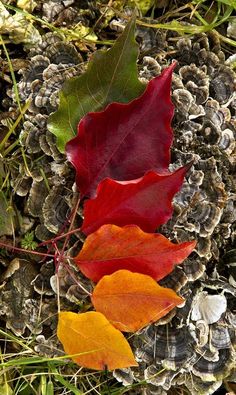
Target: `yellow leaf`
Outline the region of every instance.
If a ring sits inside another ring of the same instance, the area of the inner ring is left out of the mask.
[[[57,334],[59,339],[63,345],[65,351],[73,360],[75,362],[81,366],[93,369],[102,370],[106,368],[110,370],[138,365],[134,358],[132,351],[127,341],[121,332],[114,328],[109,322],[104,315],[98,312],[89,312],[78,314],[71,312],[61,312],[59,315],[59,321],[57,330]]]

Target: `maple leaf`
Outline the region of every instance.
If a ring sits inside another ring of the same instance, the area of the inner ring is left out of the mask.
[[[132,18],[121,35],[116,41],[112,48],[106,51],[100,50],[95,53],[92,58],[85,73],[80,76],[69,79],[64,84],[59,96],[60,103],[57,111],[49,116],[48,124],[48,128],[57,138],[57,146],[60,151],[64,152],[66,142],[76,135],[77,126],[81,118],[89,112],[99,110],[105,107],[108,103],[115,102],[128,102],[141,94],[146,86],[139,81],[137,69],[138,46],[134,39],[135,20]]]
[[[132,224],[136,224],[143,230],[147,232],[154,232],[158,226],[168,221],[173,212],[172,201],[173,197],[181,188],[185,174],[190,169],[190,164],[164,176],[151,171],[147,173],[141,178],[127,182],[117,181],[108,178],[100,182],[94,199],[88,199],[84,205],[84,219],[81,230],[87,235],[95,231],[101,226],[105,224],[113,224],[121,226]]]
[[[67,157],[76,169],[76,182],[82,196],[93,196],[100,181],[107,177],[119,180],[130,180],[141,177],[148,171],[152,170],[162,173],[168,173],[168,168],[170,161],[170,148],[173,136],[172,130],[170,125],[174,110],[170,97],[170,91],[172,72],[175,64],[173,64],[164,70],[161,75],[151,80],[143,94],[138,98],[127,104],[111,103],[104,111],[87,114],[80,122],[78,128],[78,135],[67,143],[66,148]]]
[[[135,273],[125,270],[120,270],[109,276],[104,276],[96,286],[91,297],[93,304],[96,310],[104,314],[109,321],[118,329],[127,332],[134,332],[142,328],[152,322],[156,321],[165,315],[176,306],[182,304],[184,300],[176,294],[173,290],[159,286],[151,277],[143,274]]]
[[[59,319],[57,331],[57,335],[63,346],[66,353],[70,355],[74,362],[84,367],[100,370],[104,370],[106,368],[110,370],[138,365],[134,358],[132,351],[127,341],[124,337],[123,334],[112,326],[104,315],[99,312],[89,312],[78,314],[71,312],[61,312],[59,315]]]
[[[86,239],[82,249],[74,259],[83,274],[95,282],[99,281],[102,277],[121,269],[126,269],[133,272],[143,273],[152,277],[156,280],[160,280],[171,272],[176,264],[181,263],[193,250],[196,244],[195,241],[180,243],[182,244],[175,244],[171,242],[161,234],[152,234],[143,232],[137,225],[128,225],[122,228],[115,225],[104,225]]]

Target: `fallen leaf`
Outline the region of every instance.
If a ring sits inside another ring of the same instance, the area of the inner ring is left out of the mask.
[[[23,13],[19,13],[18,9],[14,9],[14,15],[11,10],[9,13],[7,3],[0,1],[0,35],[9,35],[8,39],[11,43],[16,44],[20,44],[24,43],[28,50],[31,48],[35,48],[40,43],[42,39],[39,30],[34,27],[33,22],[29,23],[29,18]]]
[[[81,118],[89,112],[99,110],[105,107],[107,104],[115,101],[124,103],[128,102],[141,94],[146,86],[139,81],[136,62],[138,55],[138,46],[134,39],[135,23],[133,18],[116,41],[112,48],[106,51],[97,51],[89,64],[86,72],[80,76],[68,80],[64,84],[59,96],[60,103],[57,111],[49,117],[48,128],[57,138],[57,146],[60,151],[64,152],[66,142],[73,138],[76,134],[78,124]]]
[[[161,75],[150,81],[143,95],[127,104],[111,103],[104,111],[87,114],[80,122],[78,128],[78,135],[67,143],[66,147],[67,157],[76,169],[76,182],[82,196],[94,196],[98,184],[102,179],[109,177],[118,180],[130,180],[141,177],[148,171],[152,170],[162,173],[167,173],[170,160],[170,148],[173,136],[172,130],[170,125],[174,110],[170,97],[170,90],[172,71],[175,65],[173,64],[165,69]]]
[[[135,273],[125,270],[120,270],[109,276],[104,276],[96,286],[92,295],[92,302],[96,310],[104,314],[109,321],[119,330],[127,332],[134,332],[155,321],[164,316],[177,305],[182,304],[184,300],[176,294],[173,290],[159,286],[151,277],[143,274]]]
[[[118,369],[138,365],[134,358],[131,348],[122,333],[121,333],[111,325],[104,315],[98,312],[89,312],[78,314],[71,312],[61,312],[59,315],[59,319],[57,331],[57,335],[63,346],[65,351],[73,360],[75,362],[81,366],[92,369],[103,370],[106,368],[109,370]]]
[[[5,196],[3,192],[1,190],[0,192],[0,236],[5,235],[12,235],[14,231],[14,218],[15,214],[12,206],[9,205]]]
[[[139,9],[142,13],[144,16],[150,8],[154,5],[155,1],[156,0],[134,0],[135,4]]]
[[[84,220],[81,230],[87,235],[95,231],[101,226],[108,223],[120,226],[131,224],[136,224],[143,230],[147,232],[154,232],[158,226],[167,222],[171,217],[173,212],[172,201],[173,197],[180,189],[182,185],[184,177],[190,166],[191,165],[187,165],[168,175],[161,175],[154,172],[149,172],[139,179],[134,180],[127,182],[116,181],[108,178],[100,182],[94,199],[88,199],[84,205]]]
[[[193,250],[196,244],[195,241],[174,244],[161,234],[152,234],[143,232],[137,225],[129,225],[122,228],[115,225],[103,225],[99,230],[87,237],[82,249],[74,260],[84,275],[95,282],[99,281],[104,275],[109,275],[120,269],[125,269],[133,272],[142,273],[150,276],[156,280],[162,279],[172,271],[175,265],[181,263]]]

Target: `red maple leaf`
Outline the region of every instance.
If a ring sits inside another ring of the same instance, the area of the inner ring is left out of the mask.
[[[107,178],[100,183],[97,189],[97,194],[95,198],[86,201],[84,207],[84,221],[81,230],[87,235],[95,231],[101,226],[105,224],[114,224],[120,226],[131,224],[136,224],[143,230],[147,232],[153,232],[162,224],[168,221],[173,212],[172,201],[173,197],[181,188],[185,175],[191,164],[190,164],[166,175],[160,175],[152,171],[147,173],[139,179],[127,182],[117,181]]]

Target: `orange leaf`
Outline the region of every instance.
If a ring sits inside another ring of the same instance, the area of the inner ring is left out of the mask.
[[[131,348],[122,333],[121,333],[111,325],[104,315],[98,312],[89,312],[78,314],[71,312],[61,312],[59,315],[59,319],[57,331],[57,335],[63,346],[66,353],[70,355],[73,361],[84,367],[100,370],[104,370],[106,368],[110,370],[138,365],[135,360]],[[77,354],[73,358],[73,354]]]
[[[173,290],[159,286],[150,276],[145,275],[124,270],[120,270],[109,276],[104,276],[96,286],[92,295],[92,301],[96,310],[104,314],[109,321],[117,328],[122,331],[129,332],[133,332],[138,330],[150,323],[156,321],[165,315],[176,306],[183,303],[184,299],[178,296]]]
[[[105,275],[111,274],[116,271],[125,269],[134,272],[146,274],[158,281],[164,277],[172,271],[175,265],[181,263],[192,251],[196,245],[195,241],[178,244],[173,244],[161,234],[152,234],[143,232],[137,225],[128,225],[124,227],[120,227],[108,224],[101,227],[87,238],[82,249],[75,260],[83,274],[92,280],[97,282]]]

